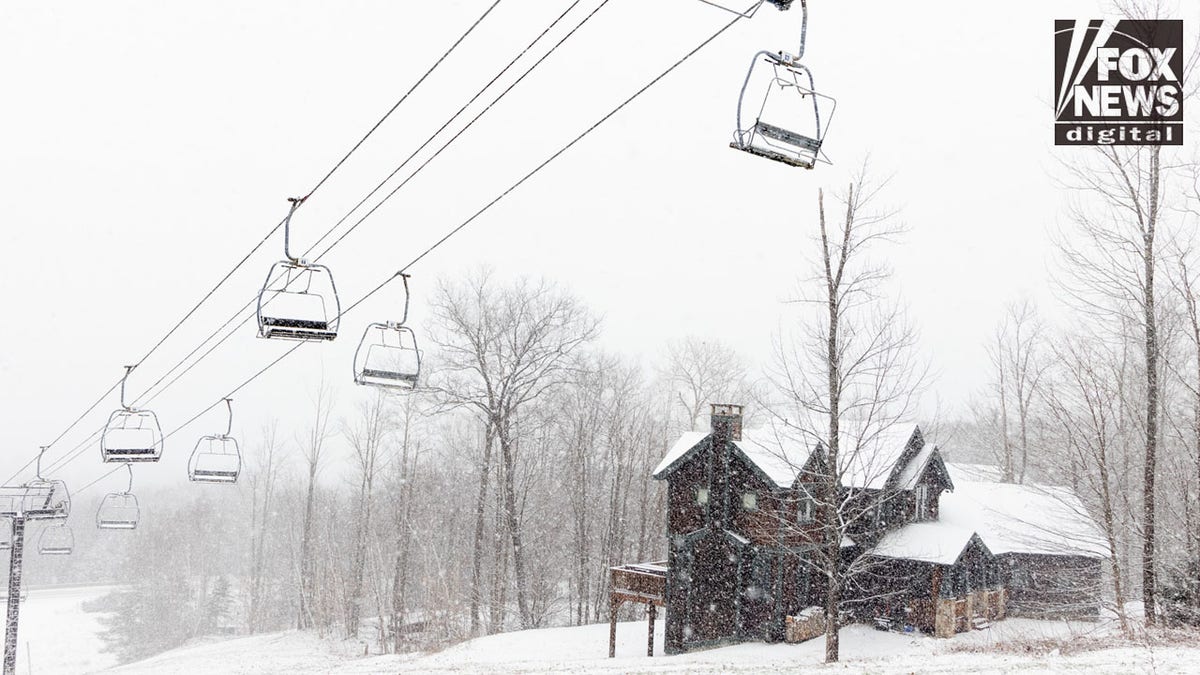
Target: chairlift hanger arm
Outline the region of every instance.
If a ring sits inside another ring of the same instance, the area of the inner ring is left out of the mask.
[[[224,400],[227,406],[228,416],[227,430],[225,435],[230,437],[232,428],[232,398],[226,397]]]
[[[285,258],[294,264],[299,264],[299,259],[294,257],[290,253],[290,221],[295,211],[303,204],[307,197],[297,197],[287,198],[291,205],[287,216],[284,222],[284,246]]]
[[[49,446],[40,446],[40,450],[37,457],[36,470],[36,480],[42,480],[41,471],[41,465],[42,459]]]
[[[403,314],[400,324],[404,326],[407,322],[410,300],[410,294],[408,280],[410,275],[402,271],[395,273],[401,277],[403,283],[405,298]]]
[[[136,365],[125,365],[125,373],[121,379],[120,400],[121,406],[126,410],[132,410],[132,407],[126,404],[125,399],[126,382],[129,374],[136,368]]]

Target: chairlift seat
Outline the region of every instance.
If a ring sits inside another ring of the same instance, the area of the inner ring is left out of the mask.
[[[789,54],[760,51],[753,58],[739,97],[737,125],[730,147],[792,166],[811,169],[820,161],[827,162],[822,153],[823,142],[836,104],[834,99],[815,90],[811,71]],[[774,120],[784,120],[789,128],[766,122],[764,118]]]
[[[814,168],[815,164],[814,160],[803,159],[772,150],[751,145],[741,145],[731,141],[730,147],[736,149],[744,151],[757,156],[776,161],[793,166],[808,169]]]
[[[74,538],[71,529],[64,524],[48,527],[44,529],[39,539],[38,551],[40,555],[69,555],[73,552]]]
[[[259,295],[258,310],[259,337],[311,341],[328,341],[336,338],[340,307],[330,271],[322,265],[307,265],[282,261],[273,266]]]
[[[420,376],[421,356],[413,330],[406,326],[388,323],[374,323],[366,329],[355,356],[354,381],[359,384],[407,390],[414,390],[418,385]]]
[[[152,411],[120,409],[112,413],[101,438],[101,449],[103,462],[153,462],[159,460],[162,452],[163,436],[156,416]]]
[[[109,493],[102,501],[97,513],[97,525],[98,529],[131,530],[136,529],[140,518],[140,510],[136,497],[130,493]]]
[[[230,437],[213,437],[202,438],[198,443],[189,462],[189,480],[194,482],[231,484],[236,482],[240,473],[241,459],[236,442]]]
[[[795,146],[799,149],[815,153],[820,150],[821,141],[757,120],[755,127],[757,132],[769,138]]]

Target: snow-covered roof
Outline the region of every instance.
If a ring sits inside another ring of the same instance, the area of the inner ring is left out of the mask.
[[[960,481],[989,482],[1000,482],[1002,476],[1000,467],[988,464],[944,462],[951,478],[956,484]]]
[[[768,426],[763,428],[743,431],[742,440],[733,442],[743,455],[779,487],[791,487],[811,453],[811,445],[806,439],[791,431]]]
[[[940,498],[939,521],[976,530],[993,553],[1019,553],[1057,555],[1075,555],[1108,557],[1109,553],[1102,534],[1079,498],[1068,488],[1038,485],[958,481],[954,493],[944,493]]]
[[[943,565],[951,565],[955,563],[967,546],[976,531],[947,522],[931,521],[911,523],[890,531],[884,535],[869,553],[875,556],[923,561]]]
[[[910,490],[916,487],[916,483],[928,465],[936,448],[932,443],[926,442],[920,450],[899,473],[896,485],[898,489]]]
[[[763,428],[743,430],[742,439],[732,442],[751,467],[756,469],[778,488],[790,488],[810,454],[808,442],[798,434],[784,428],[768,426]],[[702,432],[685,432],[654,469],[653,476],[658,477],[687,455],[690,450],[706,439],[709,434]]]
[[[848,487],[859,488],[882,489],[903,455],[918,426],[914,424],[896,424],[882,430],[858,431],[850,424],[840,435],[839,461],[842,472],[842,484]]]
[[[914,424],[895,425],[882,431],[860,432],[848,424],[842,434],[839,456],[842,469],[842,484],[848,487],[882,489],[903,455],[918,427]],[[757,469],[779,488],[791,487],[819,440],[819,436],[782,424],[743,430],[742,440],[732,442],[752,467]],[[675,443],[654,470],[653,475],[660,478],[709,435],[704,432],[685,432]],[[903,470],[902,487],[908,490],[918,477],[928,462],[934,448],[932,444],[927,444]]]
[[[704,432],[685,432],[681,436],[670,449],[651,474],[656,477],[672,465],[686,454],[690,450],[704,439],[708,434]]]

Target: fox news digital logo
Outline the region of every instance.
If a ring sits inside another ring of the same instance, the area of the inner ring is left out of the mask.
[[[1183,29],[1181,20],[1055,20],[1055,145],[1183,145]]]

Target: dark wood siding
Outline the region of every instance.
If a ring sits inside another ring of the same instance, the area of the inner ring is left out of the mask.
[[[1007,576],[1007,586],[1009,590],[1009,610],[1012,615],[1036,618],[1064,618],[1093,620],[1099,618],[1102,577],[1102,559],[1077,556],[1059,556],[1009,553],[999,556],[1001,573]]]

